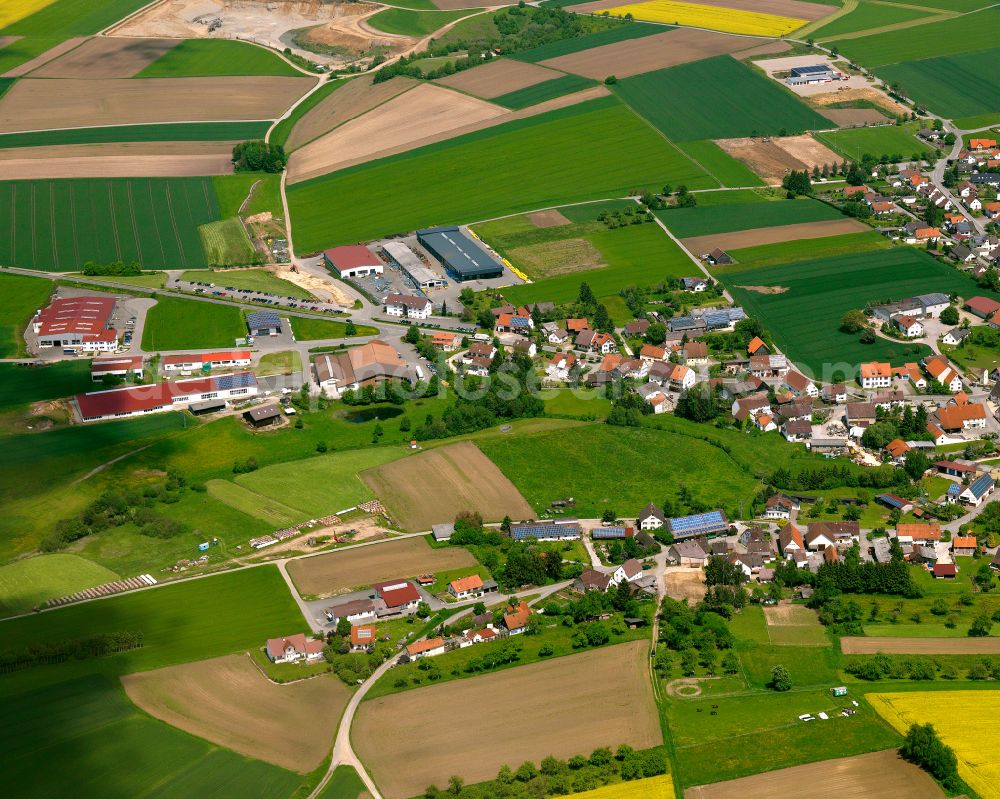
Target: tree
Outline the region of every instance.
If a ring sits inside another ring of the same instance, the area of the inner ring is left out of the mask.
[[[578,294],[578,304],[590,307],[594,306],[596,303],[596,298],[592,290],[587,282],[581,282]]]
[[[860,343],[867,344],[873,344],[877,341],[877,337],[873,331],[869,327],[863,331],[863,332],[859,339]]]
[[[460,794],[464,785],[464,781],[459,775],[452,775],[448,781],[448,788],[449,792],[456,796]]]
[[[957,325],[959,322],[959,314],[957,308],[950,305],[942,311],[940,315],[940,319],[943,324],[950,325]]]
[[[268,143],[262,140],[252,140],[239,143],[234,146],[232,153],[232,162],[236,172],[243,171],[277,173],[282,172],[287,162],[287,156],[282,145]]]
[[[722,668],[725,673],[730,674],[735,674],[739,672],[740,668],[740,662],[734,651],[730,650],[725,656],[722,661]]]
[[[419,602],[416,610],[416,614],[418,618],[424,619],[430,616],[431,611],[429,605],[424,601]]]
[[[797,171],[794,170],[785,175],[782,182],[782,186],[790,195],[801,195],[810,194],[812,190],[810,178],[807,170]]]
[[[863,311],[857,309],[853,309],[846,312],[841,319],[841,330],[847,333],[857,333],[868,326],[868,321]]]
[[[790,674],[785,666],[779,664],[772,667],[770,681],[768,685],[773,690],[780,692],[784,692],[789,691],[792,687],[792,679]]]
[[[949,792],[957,792],[960,785],[957,767],[957,758],[953,750],[942,742],[931,724],[912,724],[907,732],[900,753],[904,758],[920,766],[942,783]]]
[[[970,626],[968,633],[969,637],[986,637],[990,635],[992,629],[993,623],[991,616],[983,614],[976,617]]]
[[[355,324],[352,320],[348,320],[345,325],[345,336],[352,337],[357,335],[357,329]]]
[[[338,621],[336,628],[337,635],[343,638],[350,636],[352,627],[350,620],[345,617],[341,617]]]
[[[403,340],[410,344],[417,344],[421,338],[420,332],[416,325],[411,325],[407,330],[403,338]]]

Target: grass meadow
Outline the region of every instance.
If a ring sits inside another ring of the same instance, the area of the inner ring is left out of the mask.
[[[284,217],[280,195],[280,175],[248,172],[221,176],[212,176],[212,181],[219,209],[219,218],[226,218],[238,215],[242,210],[242,216],[251,216],[269,210],[274,217],[279,219]],[[249,197],[249,201],[243,209],[243,204]]]
[[[568,94],[582,90],[594,85],[594,81],[577,75],[567,74],[493,98],[491,102],[516,110],[524,108]]]
[[[257,253],[244,227],[237,217],[229,218],[200,225],[198,229],[206,259],[210,265],[217,266],[240,265],[252,262]]]
[[[742,162],[732,157],[711,140],[682,142],[678,146],[681,150],[721,183],[725,186],[736,187],[743,187],[764,186],[763,181]]]
[[[842,218],[841,211],[811,198],[770,202],[755,202],[727,205],[686,208],[670,208],[655,213],[678,238],[684,238],[751,229],[823,221]]]
[[[473,13],[468,8],[448,11],[432,10],[417,10],[397,7],[385,9],[366,20],[367,24],[376,30],[395,35],[423,38],[451,22]]]
[[[899,63],[878,69],[878,76],[890,84],[898,83],[907,95],[936,113],[949,118],[970,117],[995,111],[1000,105],[1000,84],[991,78],[1000,70],[1000,46],[987,50]]]
[[[35,312],[46,305],[54,289],[54,284],[47,279],[10,274],[0,273],[0,293],[4,301],[0,305],[0,358],[15,357],[25,352],[25,345],[23,334]]]
[[[293,186],[288,193],[296,245],[304,252],[432,225],[468,222],[592,198],[621,196],[636,188],[660,188],[666,182],[685,183],[692,189],[712,186],[715,182],[613,98],[604,98],[502,125],[345,170]],[[366,196],[366,203],[350,202],[349,197]]]
[[[141,78],[162,78],[228,76],[282,76],[299,77],[302,73],[269,49],[241,41],[222,39],[185,39],[143,69],[134,77]]]
[[[209,141],[221,141],[255,139],[263,138],[269,126],[268,122],[199,122],[195,123],[173,123],[86,128],[73,128],[56,130],[0,134],[0,149],[43,146],[128,142]]]
[[[155,305],[148,312],[143,330],[142,348],[149,352],[161,350],[175,350],[233,346],[235,338],[245,337],[247,332],[241,310],[235,307],[172,297],[160,297]]]
[[[68,595],[87,588],[116,580],[120,577],[116,572],[73,554],[57,553],[18,560],[0,567],[0,615],[5,616],[29,611],[49,598]]]
[[[343,338],[347,335],[345,322],[321,318],[289,317],[293,333],[298,341],[307,341]],[[379,332],[375,327],[364,325],[356,325],[356,336],[368,336],[375,335]]]
[[[28,403],[67,397],[83,391],[91,390],[95,385],[90,376],[90,359],[75,359],[56,363],[42,367],[33,367],[9,363],[0,363],[0,410]]]
[[[900,126],[886,126],[867,128],[858,128],[824,132],[816,134],[816,138],[824,144],[845,157],[856,160],[868,153],[874,157],[902,155],[902,160],[909,159],[915,153],[924,153],[929,151],[927,145],[915,137],[916,123]]]
[[[615,92],[632,108],[670,138],[677,141],[687,141],[761,135],[797,134],[812,129],[822,129],[830,126],[830,122],[769,79],[729,56],[719,56],[623,79],[614,86]],[[671,97],[670,103],[663,103],[663,97]]]
[[[79,179],[0,182],[0,218],[10,221],[9,233],[0,240],[0,263],[48,271],[78,271],[85,262],[139,261],[145,268],[188,267],[205,265],[205,258],[198,232],[198,226],[218,219],[218,207],[210,178],[129,178],[125,179]]]

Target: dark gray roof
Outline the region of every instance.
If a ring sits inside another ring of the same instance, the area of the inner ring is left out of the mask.
[[[504,267],[488,253],[476,242],[457,227],[439,227],[417,231],[418,240],[425,247],[448,268],[463,278],[473,278],[500,275]]]
[[[248,328],[251,330],[271,328],[280,328],[280,320],[277,313],[270,311],[260,311],[248,314],[247,319]]]
[[[263,421],[278,417],[280,417],[280,411],[278,405],[272,404],[270,405],[254,407],[245,412],[244,416],[248,416],[255,421]]]

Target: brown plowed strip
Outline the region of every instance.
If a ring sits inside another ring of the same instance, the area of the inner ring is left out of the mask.
[[[302,773],[315,769],[327,754],[337,725],[350,697],[350,690],[333,674],[284,685],[271,683],[245,653],[128,675],[121,678],[128,697],[145,712],[180,729],[242,754]],[[292,629],[274,633],[292,634]]]
[[[777,138],[772,140],[775,145],[810,168],[823,165],[836,163],[839,157],[836,153],[818,141],[809,134]]]
[[[874,109],[834,109],[818,108],[819,113],[841,127],[849,127],[884,124],[890,120],[886,115]]]
[[[372,84],[372,76],[354,78],[336,90],[304,115],[291,131],[286,147],[290,152],[325,134],[349,120],[367,112],[419,84],[416,79],[401,76],[376,84]]]
[[[219,175],[232,173],[231,152],[235,142],[153,142],[117,143],[0,149],[0,169],[5,178],[14,179],[93,177],[138,177]]]
[[[683,239],[682,242],[687,249],[696,255],[709,252],[716,248],[727,250],[798,240],[833,236],[859,232],[872,229],[857,220],[845,218],[841,220],[834,220],[787,225],[708,235]]]
[[[1000,638],[995,637],[931,638],[879,637],[846,637],[841,639],[841,646],[843,654],[875,654],[881,652],[892,654],[946,654],[961,655],[1000,654]]]
[[[19,40],[22,36],[0,36],[0,50],[7,46]]]
[[[38,56],[9,70],[0,77],[21,77],[44,64],[72,50],[87,40],[87,37],[73,37],[44,52]]]
[[[519,111],[506,113],[478,122],[431,135],[402,144],[378,150],[367,155],[339,162],[335,169],[344,169],[354,165],[386,157],[511,121],[525,118],[608,95],[608,89],[603,86],[596,86],[585,90],[553,99]],[[292,180],[292,166],[289,167],[289,183],[298,182],[335,170],[325,169],[313,174],[301,175]]]
[[[767,797],[771,799],[799,799],[806,796],[810,799],[917,799],[941,799],[944,795],[930,776],[918,767],[903,760],[896,750],[887,750],[852,757],[823,761],[714,784],[685,789],[685,796],[691,799],[745,799],[749,797]],[[813,725],[826,723],[821,720],[808,723]]]
[[[311,596],[331,596],[381,581],[415,577],[421,574],[453,570],[475,565],[476,561],[467,550],[457,547],[438,549],[431,548],[423,538],[417,537],[387,542],[288,561],[288,571],[300,593]]]
[[[46,64],[32,73],[32,78],[130,78],[180,43],[180,39],[158,39],[152,38],[118,39],[96,36],[69,53]]]
[[[623,743],[642,750],[663,743],[647,668],[649,641],[636,641],[513,668],[497,673],[456,680],[361,702],[352,733],[352,742],[386,799],[403,799],[422,793],[429,784],[443,785],[455,773],[470,783],[493,779],[502,764],[538,760],[548,754],[563,759],[607,746],[613,750]],[[457,720],[475,717],[475,733]],[[498,644],[481,644],[483,651]]]
[[[480,97],[489,99],[561,76],[557,72],[535,64],[504,59],[499,59],[477,67],[459,72],[436,81],[439,84]]]
[[[717,144],[730,155],[742,161],[759,176],[771,185],[779,185],[784,175],[789,171],[806,169],[806,165],[778,146],[772,141],[748,138],[715,140]]]
[[[618,42],[558,57],[541,62],[545,66],[599,80],[613,74],[620,78],[686,63],[747,48],[759,41],[748,37],[734,36],[694,29],[674,29],[647,37]]]
[[[142,124],[165,122],[276,119],[315,83],[311,78],[281,77],[240,77],[77,80],[27,78],[18,81],[0,101],[0,131],[7,132],[109,125]]]
[[[571,221],[557,210],[553,209],[544,211],[534,212],[527,215],[528,219],[538,228],[547,228],[563,226],[571,223]]]

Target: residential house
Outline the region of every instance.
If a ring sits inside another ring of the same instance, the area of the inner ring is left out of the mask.
[[[820,550],[830,545],[837,546],[849,546],[853,540],[858,538],[860,533],[859,523],[855,521],[844,521],[842,522],[814,522],[809,524],[806,539],[807,548],[813,550]]]
[[[552,379],[562,381],[568,381],[577,362],[577,356],[572,352],[554,354],[546,367],[546,375]]]
[[[449,582],[448,591],[455,599],[464,599],[482,596],[484,592],[484,583],[482,579],[479,575],[475,574],[469,576],[458,578]]]
[[[749,371],[753,376],[761,378],[767,378],[782,377],[786,376],[790,368],[786,357],[782,354],[773,354],[769,355],[751,355],[749,359]]]
[[[446,651],[445,642],[442,637],[436,637],[415,642],[406,647],[406,653],[411,661],[419,660],[425,657],[432,657],[442,654]]]
[[[845,384],[838,384],[824,385],[821,390],[821,395],[823,400],[828,403],[835,404],[845,403],[847,400],[847,390]]]
[[[975,535],[963,536],[957,535],[952,538],[952,553],[954,557],[971,557],[976,554],[978,547],[977,540]]]
[[[800,530],[793,523],[789,523],[780,528],[778,539],[779,550],[786,558],[792,556],[794,552],[805,550],[805,545]]]
[[[946,432],[952,432],[976,429],[982,429],[986,428],[987,412],[982,403],[965,403],[967,404],[951,405],[938,409],[937,414],[939,427]]]
[[[565,329],[574,337],[585,330],[590,330],[591,328],[590,322],[584,318],[567,318]]]
[[[892,372],[894,376],[906,379],[917,389],[924,389],[927,385],[927,381],[916,362],[906,362],[903,366],[893,368]]]
[[[377,583],[372,586],[376,599],[381,601],[384,609],[380,615],[404,614],[415,611],[420,602],[420,595],[416,587],[406,579],[398,581],[388,581]],[[378,613],[378,606],[375,611]]]
[[[765,506],[765,518],[770,519],[787,521],[790,517],[792,513],[798,509],[798,504],[789,497],[780,494],[776,494],[767,499]]]
[[[993,478],[988,474],[984,474],[979,477],[963,490],[959,499],[969,505],[977,507],[990,495],[994,489],[995,485]]]
[[[641,563],[634,559],[628,559],[614,570],[611,575],[612,583],[619,584],[623,581],[633,583],[640,579],[643,575],[644,570]]]
[[[666,518],[664,512],[654,504],[650,503],[645,507],[636,520],[636,524],[639,529],[645,531],[662,529],[666,523]]]
[[[747,349],[748,353],[750,356],[771,354],[770,351],[764,341],[758,337],[754,337],[749,343]]]
[[[902,334],[908,338],[917,338],[924,335],[924,327],[920,322],[912,317],[903,315],[896,317],[894,321],[896,326]]]
[[[522,337],[513,343],[513,353],[526,355],[530,358],[534,358],[537,353],[537,347],[534,341],[528,338],[524,338]]]
[[[879,409],[888,410],[902,409],[906,403],[906,396],[901,390],[889,390],[891,391],[878,392],[871,398],[871,402]]]
[[[353,624],[357,622],[376,618],[375,604],[369,597],[345,602],[325,608],[323,612],[330,623],[337,625],[342,618]]]
[[[631,338],[645,335],[650,325],[649,319],[637,319],[626,324],[623,329],[625,336]]]
[[[656,391],[644,397],[644,401],[652,408],[654,415],[669,412],[673,408],[669,396],[660,391]]]
[[[941,355],[935,355],[924,358],[923,362],[924,368],[930,378],[937,381],[948,391],[953,393],[961,390],[963,386],[962,378],[945,357]]]
[[[863,389],[870,389],[887,388],[891,386],[892,371],[889,363],[875,362],[860,364],[860,382]]]
[[[942,343],[949,345],[956,346],[960,344],[969,336],[971,332],[970,330],[956,327],[946,333],[941,339]]]
[[[812,425],[810,421],[799,419],[793,419],[785,422],[782,428],[782,432],[785,438],[790,442],[803,442],[812,439]]]
[[[789,370],[783,378],[783,385],[785,386],[797,396],[805,395],[814,398],[819,396],[819,390],[814,383],[796,370]]]
[[[935,563],[932,568],[932,574],[935,579],[956,579],[958,568],[956,564],[952,563]]]
[[[387,315],[415,319],[425,319],[431,316],[433,308],[431,301],[425,297],[390,293],[385,297],[384,306]]]
[[[303,633],[267,640],[265,650],[268,657],[273,663],[312,662],[323,659],[324,640],[307,639]]]
[[[508,612],[504,614],[503,621],[504,625],[511,635],[523,633],[527,628],[529,618],[532,612],[530,607],[525,603],[521,602],[518,606],[507,608]]]
[[[437,331],[432,334],[431,342],[432,346],[437,349],[444,352],[452,352],[458,348],[459,338],[453,333],[441,331]]]
[[[708,347],[704,342],[696,341],[688,341],[681,346],[681,355],[687,365],[708,363]]]
[[[771,415],[770,401],[767,392],[759,392],[735,400],[732,407],[732,414],[737,421],[742,422],[749,417],[754,419],[759,415]]]
[[[376,640],[376,627],[373,625],[359,625],[352,626],[350,636],[350,648],[352,652],[370,652]]]
[[[592,590],[606,592],[612,583],[611,575],[599,571],[591,568],[585,568],[574,582],[574,590],[583,593]]]
[[[704,278],[694,277],[684,277],[679,280],[683,291],[700,293],[705,291],[709,286],[710,284],[708,280]]]
[[[644,344],[641,348],[639,354],[639,358],[644,361],[651,363],[656,362],[665,362],[669,358],[665,347],[648,344]]]
[[[770,432],[778,429],[773,416],[766,414],[760,414],[754,420],[757,428],[763,432]]]
[[[884,448],[886,453],[891,461],[899,467],[905,462],[906,455],[910,450],[909,444],[898,438],[892,440]]]
[[[870,402],[847,402],[845,417],[848,427],[858,429],[862,432],[866,428],[875,422],[877,416],[875,403]]]

